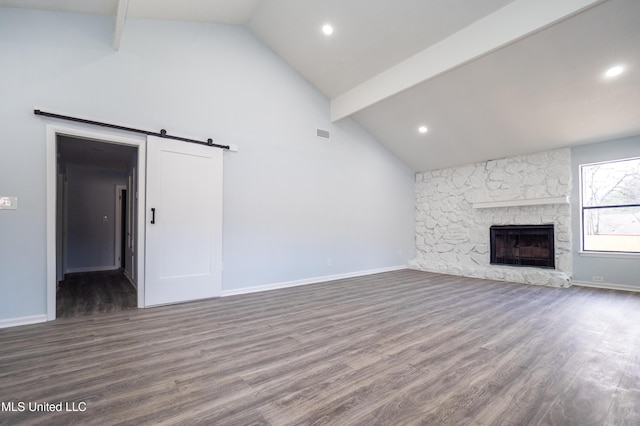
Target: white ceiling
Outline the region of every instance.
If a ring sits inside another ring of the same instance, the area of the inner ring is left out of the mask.
[[[640,0],[243,0],[0,0],[0,6],[25,7],[103,14],[130,18],[172,19],[244,25],[332,100],[332,119],[351,116],[416,172],[626,136],[640,134],[640,35]],[[606,68],[619,62],[626,65],[626,73],[610,82],[601,77]],[[319,29],[327,21],[335,27],[334,35],[326,38]],[[417,126],[424,124],[431,130],[425,135],[417,134]]]
[[[254,33],[330,98],[334,98],[370,78],[458,31],[470,24],[509,3],[513,0],[285,0],[266,0],[261,3],[247,24]],[[328,21],[334,28],[334,34],[327,38],[318,30]]]
[[[611,0],[537,33],[423,83],[356,113],[353,117],[415,170],[428,170],[574,145],[640,134],[640,0]],[[617,79],[607,81],[602,75],[608,67],[618,63],[626,64],[627,71]],[[431,129],[426,135],[417,134],[416,127],[423,122]]]

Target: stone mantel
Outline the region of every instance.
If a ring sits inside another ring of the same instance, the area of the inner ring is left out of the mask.
[[[474,209],[491,208],[514,207],[538,205],[568,204],[569,204],[569,196],[562,196],[560,197],[548,197],[542,198],[520,199],[501,201],[490,201],[473,203],[472,206]]]

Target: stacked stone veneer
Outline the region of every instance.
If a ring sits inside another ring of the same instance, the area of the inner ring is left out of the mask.
[[[480,202],[521,200],[569,196],[571,188],[570,149],[561,149],[530,155],[514,157],[459,167],[420,173],[416,174],[416,258],[410,262],[410,267],[422,270],[474,277],[559,287],[569,287],[572,273],[571,235],[571,216],[569,204],[550,204],[527,206],[484,208],[473,208],[472,204]],[[554,223],[555,239],[555,269],[490,265],[490,225],[503,225],[550,224]]]

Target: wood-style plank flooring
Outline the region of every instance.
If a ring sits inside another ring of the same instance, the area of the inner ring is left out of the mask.
[[[84,412],[29,412],[0,412],[0,425],[37,424],[48,425],[91,424],[320,425],[640,425],[640,294],[582,288],[554,289],[405,270],[325,283],[164,307],[117,312],[0,330],[0,402],[63,403],[86,407]]]
[[[66,318],[91,315],[108,312],[113,312],[137,308],[137,295],[136,290],[120,270],[111,271],[76,273],[66,275],[64,280],[60,282],[56,297],[56,318]]]

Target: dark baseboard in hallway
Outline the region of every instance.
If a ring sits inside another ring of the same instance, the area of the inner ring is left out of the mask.
[[[108,312],[114,312],[135,309],[137,305],[137,297],[136,290],[120,269],[115,271],[93,272],[66,274],[64,281],[60,282],[56,297],[56,318],[68,318],[85,316]]]

